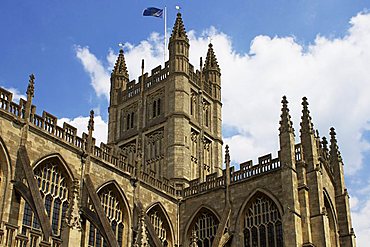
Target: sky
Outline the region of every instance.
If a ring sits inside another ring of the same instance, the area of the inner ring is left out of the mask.
[[[122,42],[131,79],[136,79],[140,72],[141,59],[145,58],[146,72],[163,63],[164,19],[141,16],[145,7],[167,7],[167,32],[171,31],[177,11],[174,6],[179,5],[190,41],[190,62],[198,69],[199,57],[205,57],[208,43],[212,42],[221,68],[222,78],[223,130],[224,143],[229,144],[231,156],[234,164],[252,159],[256,161],[258,157],[271,152],[276,158],[278,147],[278,126],[282,95],[287,96],[298,143],[301,111],[301,97],[307,96],[314,125],[319,131],[321,136],[328,136],[330,126],[335,126],[340,149],[345,163],[346,182],[350,196],[352,215],[358,246],[365,246],[370,240],[370,158],[370,72],[368,64],[370,60],[370,1],[346,0],[239,0],[224,1],[204,0],[159,1],[139,0],[125,1],[121,0],[32,0],[1,0],[0,5],[0,86],[13,92],[16,100],[24,96],[27,87],[29,74],[34,73],[36,77],[34,104],[39,115],[44,110],[58,117],[60,125],[66,121],[79,128],[79,133],[86,130],[90,108],[96,111],[94,136],[100,141],[106,141],[109,94],[109,77],[119,49],[118,44]]]

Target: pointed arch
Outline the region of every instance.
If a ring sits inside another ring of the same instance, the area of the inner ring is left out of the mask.
[[[160,241],[162,242],[163,246],[167,246],[169,247],[174,246],[175,241],[174,236],[174,232],[173,225],[169,217],[167,212],[164,207],[160,202],[157,202],[150,204],[145,211],[146,213],[149,217],[155,231]]]
[[[283,213],[283,209],[278,199],[270,192],[261,188],[257,188],[246,198],[239,211],[235,228],[238,234],[243,240],[243,246],[264,246],[271,245],[279,247],[284,245],[283,240],[282,217]]]
[[[65,219],[67,215],[67,211],[71,200],[71,190],[74,176],[66,162],[60,154],[56,153],[53,153],[42,157],[33,163],[32,168],[40,193],[44,208],[46,210],[53,236],[61,239],[62,231],[63,219]],[[22,215],[23,215],[22,226],[22,234],[28,236],[30,230],[39,231],[42,229],[38,218],[34,213],[35,210],[27,199],[24,204]]]
[[[72,181],[76,178],[75,177],[67,162],[65,160],[59,153],[51,153],[40,158],[33,162],[32,166],[33,170],[36,170],[38,166],[39,166],[47,161],[55,161],[62,169],[69,178],[70,181]]]
[[[0,222],[4,221],[3,220],[3,213],[5,212],[4,208],[6,207],[6,198],[10,198],[10,192],[8,188],[10,180],[13,178],[13,174],[12,169],[10,156],[6,146],[2,138],[0,136],[0,199]]]
[[[335,247],[338,246],[339,242],[338,229],[338,223],[336,213],[335,209],[334,211],[334,206],[330,198],[329,194],[325,188],[323,190],[324,204],[326,211],[326,215],[328,218],[329,229],[330,241],[330,245]]]
[[[125,194],[115,180],[110,180],[100,185],[96,192],[100,200],[108,221],[111,225],[113,232],[117,239],[118,246],[125,246],[129,244],[129,231],[131,224],[131,217],[129,204]],[[102,235],[95,224],[97,222],[90,222],[90,227],[89,231],[88,244],[90,246],[100,246],[101,243],[105,244],[105,240],[103,239]]]
[[[195,241],[199,247],[207,246],[211,246],[216,234],[218,226],[220,222],[220,217],[213,208],[207,205],[201,204],[189,220],[186,226],[184,236],[185,243],[192,243],[192,241]]]

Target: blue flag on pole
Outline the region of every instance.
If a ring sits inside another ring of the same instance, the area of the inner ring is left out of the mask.
[[[162,18],[163,14],[163,9],[161,9],[153,7],[149,7],[149,8],[144,9],[143,14],[143,16],[149,16],[158,17]]]

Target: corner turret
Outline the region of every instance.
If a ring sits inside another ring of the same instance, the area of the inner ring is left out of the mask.
[[[170,73],[177,72],[182,72],[188,75],[189,61],[189,40],[187,35],[185,29],[182,18],[180,13],[178,13],[172,32],[171,36],[169,40],[169,51]]]
[[[117,107],[119,103],[120,98],[122,98],[122,94],[126,89],[127,84],[129,81],[129,76],[125,60],[124,54],[122,49],[120,49],[119,54],[112,72],[110,82],[111,80],[110,97],[110,105],[108,110],[109,112],[108,135],[108,144],[113,142],[116,135],[114,130],[116,130],[117,124]]]
[[[213,45],[210,43],[208,48],[207,55],[203,69],[204,79],[204,83],[203,88],[206,92],[208,90],[213,97],[220,101],[221,99],[221,74],[217,59],[213,49]]]

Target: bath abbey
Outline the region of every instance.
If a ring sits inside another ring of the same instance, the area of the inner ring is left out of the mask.
[[[142,75],[135,80],[129,78],[124,53],[121,49],[110,77],[111,82],[107,142],[97,144],[94,135],[94,111],[90,112],[87,133],[78,136],[76,127],[58,121],[57,117],[36,107],[32,102],[38,81],[30,74],[26,97],[15,103],[12,92],[0,88],[0,246],[16,247],[62,247],[67,246],[106,247],[216,247],[227,246],[296,247],[356,247],[355,234],[352,227],[348,193],[344,181],[344,165],[338,145],[335,128],[328,130],[328,138],[320,137],[313,124],[307,98],[302,99],[302,112],[299,132],[293,129],[287,98],[282,96],[280,122],[276,124],[276,137],[280,144],[278,153],[260,156],[257,162],[247,161],[235,167],[230,165],[232,153],[222,139],[221,72],[213,45],[209,44],[199,70],[189,63],[189,40],[181,16],[178,12],[168,44],[169,60],[147,73],[142,60]]]

